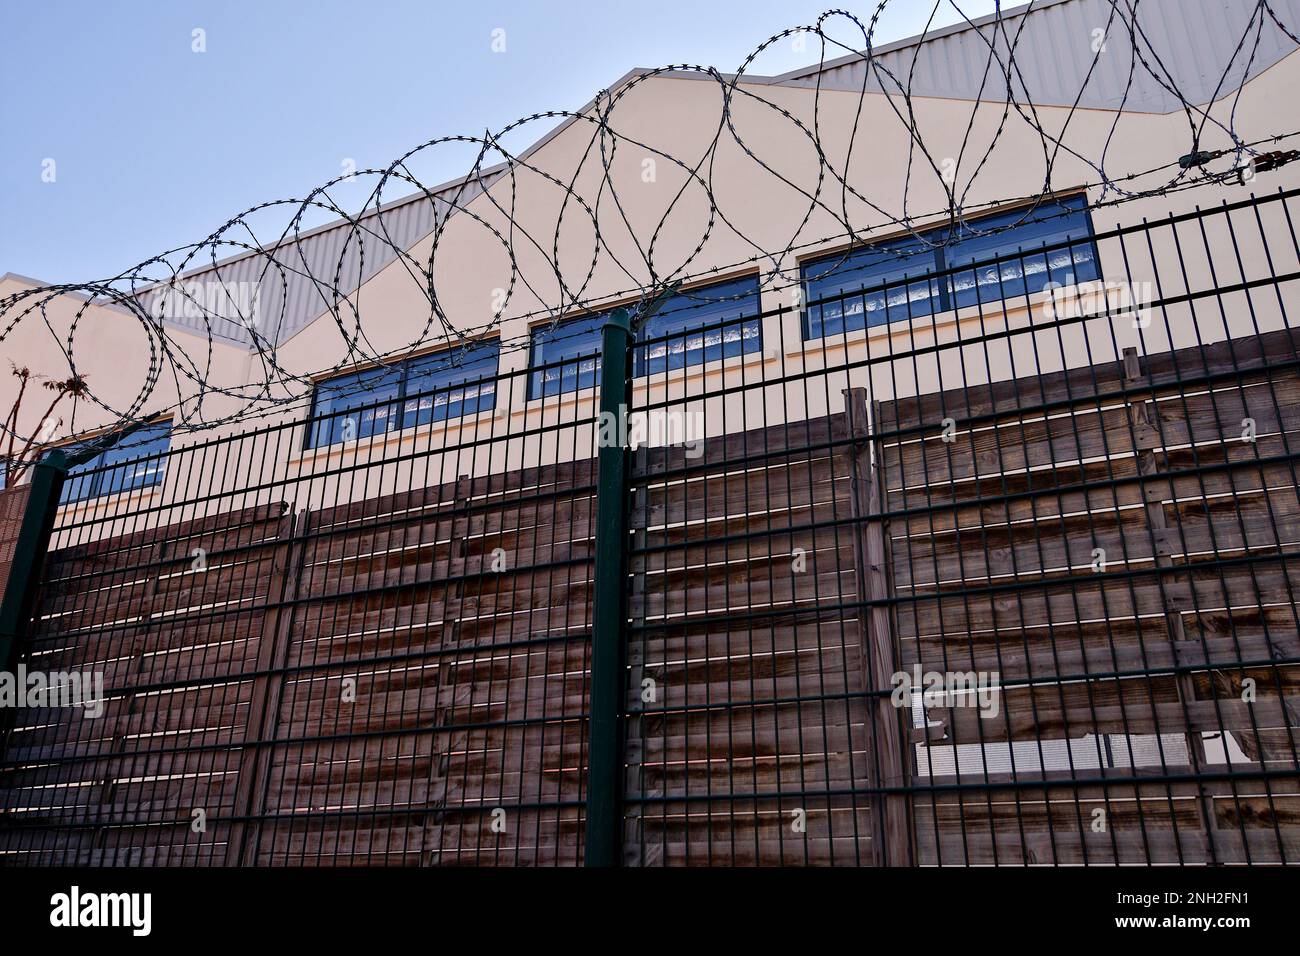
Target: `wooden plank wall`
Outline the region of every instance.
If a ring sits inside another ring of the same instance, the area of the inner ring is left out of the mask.
[[[681,449],[648,449],[635,454],[631,517],[633,532],[625,850],[628,865],[853,865],[871,862],[870,796],[855,790],[868,786],[868,718],[864,697],[863,627],[854,604],[858,597],[853,516],[852,450],[843,414],[736,434],[705,443],[702,456],[692,459]]]
[[[1299,335],[1289,331],[1139,359],[1136,355],[1069,372],[929,395],[877,409],[896,607],[895,620],[904,666],[929,671],[996,672],[1004,685],[997,715],[982,717],[974,707],[929,706],[912,757],[917,780],[942,787],[915,797],[916,847],[922,864],[1297,862],[1300,858],[1300,794],[1297,787],[1300,676],[1296,594],[1300,591],[1300,505],[1294,456],[1300,449],[1300,380],[1296,366]],[[1256,701],[1242,700],[1244,679],[1255,681]],[[1255,421],[1254,441],[1242,440],[1244,418]],[[1142,778],[1193,776],[1202,779],[1145,783]]]
[[[21,660],[30,670],[101,673],[105,695],[102,717],[89,716],[84,708],[52,707],[19,709],[0,765],[0,800],[5,816],[0,832],[0,859],[9,864],[96,865],[186,865],[219,863],[225,855],[234,800],[243,754],[232,745],[244,739],[253,681],[245,676],[257,657],[269,593],[266,583],[282,555],[287,525],[281,505],[244,510],[57,551],[49,555],[34,632]],[[205,553],[206,571],[195,571],[195,549]],[[193,813],[197,808],[213,819],[201,822]]]
[[[1295,862],[1300,855],[1297,569],[1300,520],[1295,464],[1300,418],[1295,332],[868,406],[860,389],[847,393],[848,412],[710,439],[696,458],[680,447],[636,451],[630,487],[628,684],[625,863],[638,866],[703,864],[892,865]],[[102,719],[58,708],[20,711],[0,766],[0,861],[15,864],[581,864],[596,466],[594,460],[453,482],[302,513],[275,503],[60,550],[49,561],[28,667],[101,670],[108,692]],[[940,701],[919,711],[886,707],[894,668],[997,673],[997,714]]]
[[[21,527],[29,496],[30,486],[25,484],[19,486],[0,489],[0,601],[3,601],[13,566],[13,559]]]
[[[99,720],[70,709],[22,710],[0,767],[0,859],[16,864],[574,864],[581,861],[594,472],[592,461],[455,483],[295,515],[279,504],[153,530],[54,553],[27,662],[31,668],[102,670],[109,699]],[[206,571],[191,569],[194,548],[206,549]],[[195,807],[211,818],[201,833],[191,826]]]
[[[573,865],[582,862],[583,795],[595,481],[594,460],[443,485],[315,512],[309,515],[276,723],[267,784],[266,811],[274,817],[262,828],[244,860],[261,864],[308,863]],[[355,703],[343,699],[344,679],[354,682]]]

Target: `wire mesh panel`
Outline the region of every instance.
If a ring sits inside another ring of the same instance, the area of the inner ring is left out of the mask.
[[[65,499],[24,665],[34,671],[94,674],[102,683],[102,712],[64,707],[19,709],[0,770],[0,851],[6,863],[307,865],[574,864],[582,860],[594,461],[591,410],[572,399],[523,403],[527,375],[520,370],[475,385],[493,399],[464,402],[465,385],[404,397],[392,406],[361,396],[310,418],[174,448],[154,458],[166,478],[132,494]],[[449,393],[462,414],[416,416],[407,412],[445,407]],[[83,485],[97,477],[93,469],[68,480]]]
[[[872,829],[867,800],[868,768],[862,629],[857,615],[843,606],[857,598],[850,481],[844,416],[839,415],[738,433],[691,451],[654,448],[636,454],[632,503],[630,691],[627,842],[629,862],[640,865],[799,863],[862,863]]]
[[[1295,863],[1300,856],[1297,552],[1296,428],[1300,423],[1295,281],[1300,275],[1290,192],[1136,225],[1083,231],[969,266],[921,270],[765,314],[763,350],[651,377],[638,388],[637,414],[672,420],[699,440],[637,453],[632,502],[626,842],[629,863],[1016,865]],[[690,334],[726,340],[726,324]]]
[[[446,485],[312,512],[306,516],[294,614],[287,624],[286,676],[276,690],[280,714],[267,773],[267,817],[253,841],[252,863],[319,862],[340,858],[369,862],[570,864],[580,861],[590,533],[594,464],[587,462],[464,479]]]
[[[678,319],[638,329],[617,422],[596,415],[600,356],[579,349],[476,352],[513,365],[470,381],[446,358],[355,372],[324,387],[302,415],[235,434],[174,436],[156,422],[140,451],[83,469],[69,480],[22,665],[37,673],[98,682],[85,699],[27,701],[6,733],[0,769],[0,860],[6,863],[324,865],[582,864],[587,817],[598,445],[613,440],[631,449],[629,479],[607,514],[627,509],[625,598],[626,702],[600,729],[622,722],[622,860],[631,865],[1054,865],[1295,863],[1300,856],[1300,635],[1296,445],[1300,419],[1300,264],[1291,191],[1108,230],[1078,202],[1038,245],[898,264],[857,253],[845,256],[851,282],[818,258],[797,289],[742,278],[673,294]],[[448,385],[419,392],[431,369]]]
[[[48,559],[39,612],[40,626],[23,650],[22,665],[44,674],[95,675],[101,698],[79,708],[60,702],[19,710],[7,742],[3,777],[6,814],[2,840],[7,857],[22,862],[98,865],[220,863],[234,810],[241,754],[230,746],[244,739],[273,570],[283,550],[283,507],[252,507],[55,550]],[[190,574],[195,551],[208,557],[205,572]],[[191,828],[196,808],[208,817],[202,835]]]
[[[1300,386],[1294,364],[1300,337],[1290,330],[1198,347],[1006,382],[975,392],[944,392],[880,408],[880,448],[890,520],[890,547],[903,665],[923,673],[997,674],[987,711],[942,701],[917,707],[915,777],[936,787],[917,803],[917,839],[923,863],[1132,863],[1281,862],[1296,859],[1297,624],[1295,551],[1299,502],[1289,446],[1300,423]],[[961,420],[952,441],[944,441],[942,419]],[[1243,441],[1243,421],[1254,422],[1254,436]]]
[[[6,590],[11,578],[11,574],[24,514],[27,507],[30,490],[30,485],[20,485],[15,487],[0,489],[0,602],[4,599]]]

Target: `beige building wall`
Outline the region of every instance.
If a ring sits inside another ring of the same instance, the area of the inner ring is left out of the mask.
[[[713,203],[668,156],[694,164],[707,155],[721,119],[719,86],[705,79],[665,76],[634,83],[619,107],[611,184],[603,184],[595,124],[576,120],[526,157],[528,168],[502,180],[450,219],[441,235],[434,273],[439,304],[460,334],[501,336],[501,373],[525,369],[530,325],[628,299],[654,280],[704,281],[757,272],[763,284],[764,319],[763,352],[638,383],[637,404],[733,391],[679,406],[702,414],[707,436],[842,410],[841,388],[867,384],[876,400],[1109,360],[1129,345],[1150,353],[1283,327],[1285,310],[1300,314],[1294,283],[1196,300],[1149,315],[1150,323],[1100,320],[1059,328],[1044,293],[996,311],[989,306],[803,343],[794,299],[800,260],[845,246],[845,222],[872,239],[898,233],[891,220],[910,214],[918,227],[941,221],[946,199],[940,175],[918,153],[908,174],[909,133],[884,95],[822,90],[816,120],[828,161],[863,198],[845,197],[832,177],[822,184],[821,207],[808,211],[820,164],[798,126],[749,92],[812,126],[815,98],[809,88],[743,83],[733,97],[732,119],[747,147],[780,175],[765,170],[724,132],[712,160]],[[178,475],[134,500],[77,505],[80,517],[160,506],[168,517],[213,508],[214,494],[233,507],[250,496],[284,494],[299,508],[589,455],[594,447],[592,390],[529,403],[522,373],[499,386],[496,411],[324,449],[303,451],[307,388],[277,384],[278,405],[263,405],[261,417],[174,436],[173,447],[207,442],[262,425],[285,425],[239,458],[241,489],[230,487],[233,471]],[[1187,116],[1037,107],[1037,120],[1063,144],[1047,157],[1039,131],[998,103],[979,106],[957,99],[916,98],[912,104],[923,139],[938,164],[966,149],[956,185],[967,209],[1048,190],[1069,193],[1100,176],[1081,156],[1103,165],[1109,175],[1154,170],[1121,185],[1138,190],[1172,179],[1189,142]],[[1248,282],[1300,269],[1293,228],[1282,203],[1270,203],[1255,216],[1220,217],[1174,231],[1099,241],[1101,268],[1112,306]],[[113,409],[79,407],[78,431],[110,424],[132,401],[162,345],[125,311],[62,297],[49,307],[50,326],[27,319],[3,341],[5,356],[57,377],[66,371],[66,333],[76,322],[74,360],[93,388]],[[369,350],[395,358],[440,344],[427,291],[400,260],[381,271],[350,297],[362,314]],[[1097,232],[1300,185],[1300,163],[1241,184],[1190,189],[1093,210]],[[202,412],[209,420],[236,414],[266,378],[255,355],[173,329],[170,339],[211,382],[235,394],[205,396]],[[1300,87],[1300,54],[1296,52],[1214,106],[1211,114],[1248,141],[1277,132],[1279,107]],[[307,377],[347,362],[348,342],[328,315],[281,344],[276,358],[291,375]],[[194,397],[198,386],[167,368],[144,411],[161,413]],[[900,359],[800,384],[759,384],[892,353]],[[968,341],[1004,327],[1022,331],[1008,340],[913,356],[934,343]],[[558,237],[556,225],[566,193],[541,173],[568,182],[594,211],[596,223],[570,197]],[[1223,132],[1206,122],[1200,149],[1229,147]],[[1057,297],[1098,307],[1095,290],[1066,290]],[[416,263],[428,261],[431,237],[407,252]],[[23,288],[21,280],[7,278],[0,297]],[[352,464],[384,461],[358,478]],[[1093,188],[1089,201],[1118,198]],[[511,291],[498,322],[501,289]],[[860,130],[850,154],[849,129]]]

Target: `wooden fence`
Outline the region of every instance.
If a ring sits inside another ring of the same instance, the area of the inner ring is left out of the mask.
[[[108,698],[102,719],[68,708],[24,711],[4,753],[2,850],[12,861],[71,865],[580,863],[593,464],[583,463],[461,482],[290,516],[281,505],[255,508],[59,551],[53,555],[26,660],[31,668],[102,670]]]
[[[1139,359],[1135,353],[1093,366],[868,406],[864,389],[849,389],[843,415],[728,436],[695,461],[679,450],[641,453],[634,485],[626,849],[628,864],[839,864],[942,865],[1279,863],[1300,860],[1297,561],[1300,551],[1295,452],[1300,439],[1299,336],[1288,331]],[[987,714],[973,695],[900,708],[890,699],[896,673],[974,674],[994,685]]]
[[[1297,562],[1300,526],[1295,460],[1300,415],[1299,336],[1291,331],[878,404],[849,387],[842,413],[731,433],[701,448],[641,449],[631,461],[624,843],[626,864],[872,864],[876,865],[1295,862],[1300,856]],[[59,550],[50,555],[25,666],[102,672],[107,697],[101,718],[59,707],[20,710],[0,763],[0,857],[4,862],[108,865],[575,864],[582,863],[596,476],[594,459],[448,483],[294,514],[275,502]],[[933,701],[894,690],[912,668],[946,674],[970,672],[996,682],[991,715],[970,695]]]
[[[922,863],[1258,863],[1300,859],[1300,798],[1296,775],[1300,721],[1297,592],[1300,587],[1300,503],[1295,455],[1300,445],[1299,335],[1288,331],[1152,356],[1007,381],[988,388],[931,395],[881,408],[881,447],[901,659],[905,668],[997,671],[1004,686],[997,718],[983,719],[971,708],[930,708],[923,739],[974,748],[964,772],[930,773],[922,757],[916,770],[933,781],[958,784],[917,798],[917,850]],[[1034,751],[1047,745],[1069,756],[1073,760],[1041,767]],[[953,440],[944,441],[943,419],[959,422]]]

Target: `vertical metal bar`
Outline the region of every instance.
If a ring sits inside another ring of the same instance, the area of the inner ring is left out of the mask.
[[[627,531],[625,423],[630,400],[629,353],[631,333],[627,310],[615,310],[603,326],[597,436],[603,423],[607,440],[598,441],[598,474],[590,697],[585,866],[612,867],[620,863],[622,840],[621,797],[623,770],[622,713],[625,707],[624,653]]]
[[[63,452],[54,449],[32,467],[25,507],[11,560],[8,581],[3,582],[3,596],[0,600],[0,668],[12,672],[20,640],[26,632],[34,607],[44,561],[55,519],[62,487],[67,470],[67,459]]]
[[[32,467],[30,480],[23,490],[16,488],[5,493],[17,496],[25,491],[25,500],[17,537],[14,541],[7,580],[0,582],[0,660],[0,669],[11,674],[15,670],[20,647],[28,632],[31,618],[34,612],[46,554],[57,512],[60,495],[67,470],[67,460],[63,452],[54,449]],[[16,712],[15,708],[1,708],[0,713],[0,759],[6,754]]]

